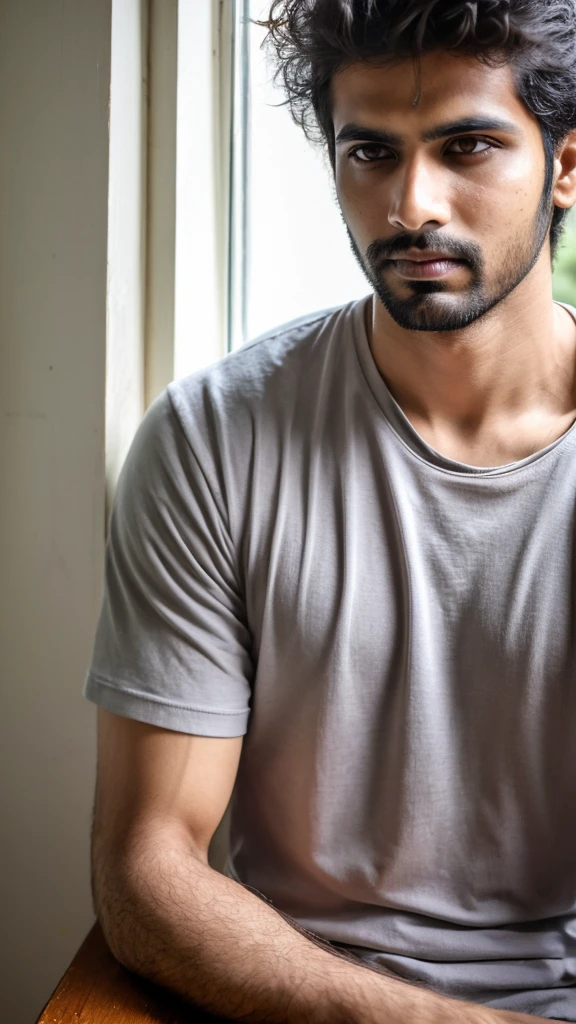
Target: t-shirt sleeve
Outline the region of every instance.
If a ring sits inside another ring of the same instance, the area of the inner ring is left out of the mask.
[[[92,658],[83,693],[86,698],[115,713],[169,729],[206,736],[227,737],[244,735],[247,730],[252,676],[251,643],[237,561],[216,471],[208,464],[206,438],[199,437],[200,457],[183,429],[167,390],[151,406],[138,430],[120,476],[112,513],[106,553],[104,595]]]

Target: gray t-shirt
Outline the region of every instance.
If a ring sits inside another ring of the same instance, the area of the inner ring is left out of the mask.
[[[520,462],[492,469],[474,468],[443,457],[422,440],[393,399],[373,361],[363,320],[367,299],[288,324],[206,370],[171,385],[148,412],[131,449],[118,488],[107,555],[106,592],[85,696],[112,711],[166,728],[210,736],[246,735],[232,804],[230,872],[313,932],[443,993],[502,1008],[576,1021],[576,667],[575,634],[576,424],[556,443]]]

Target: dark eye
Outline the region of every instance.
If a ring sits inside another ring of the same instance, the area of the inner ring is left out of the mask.
[[[477,137],[466,136],[461,138],[452,140],[447,151],[455,155],[460,155],[471,156],[480,155],[494,148],[494,144],[489,140]],[[460,147],[460,151],[452,149],[453,145]],[[484,148],[478,149],[479,146]]]
[[[390,151],[382,145],[374,143],[367,143],[350,151],[349,156],[358,162],[363,163],[369,163],[384,159],[389,155]]]

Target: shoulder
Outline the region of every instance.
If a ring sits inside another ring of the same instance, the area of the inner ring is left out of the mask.
[[[300,318],[264,334],[212,366],[170,384],[149,409],[139,429],[129,462],[158,494],[161,485],[168,495],[207,488],[227,515],[247,487],[257,459],[271,473],[289,447],[297,449],[323,404],[327,409],[337,403],[335,389],[346,387],[346,358],[342,350],[353,352],[353,321],[361,312],[362,300]],[[125,474],[135,471],[126,467]]]
[[[357,302],[321,311],[298,318],[263,334],[217,363],[200,372],[169,385],[168,394],[185,431],[199,415],[202,420],[211,415],[226,419],[232,415],[238,427],[243,415],[251,418],[281,413],[277,398],[282,397],[281,406],[285,407],[291,398],[314,386],[312,382],[325,373],[327,363],[333,362],[337,348],[344,343]]]

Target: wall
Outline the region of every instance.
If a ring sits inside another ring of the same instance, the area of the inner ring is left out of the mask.
[[[111,0],[0,0],[0,493],[0,761],[2,832],[0,859],[2,906],[0,944],[0,1019],[11,1024],[32,1024],[93,921],[89,889],[89,829],[94,775],[95,709],[80,697],[100,596],[104,532],[104,435],[108,117]]]

